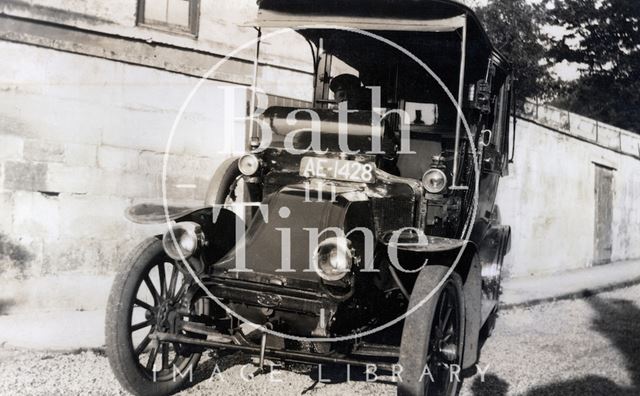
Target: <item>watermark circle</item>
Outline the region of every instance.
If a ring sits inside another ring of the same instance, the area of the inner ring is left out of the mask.
[[[278,337],[303,342],[336,342],[347,341],[365,337],[388,328],[400,322],[420,308],[438,292],[456,268],[467,247],[472,228],[477,214],[479,178],[479,167],[476,159],[477,151],[469,125],[458,102],[446,85],[433,70],[418,57],[402,46],[386,38],[371,32],[349,27],[316,24],[280,29],[249,41],[232,51],[219,61],[206,72],[190,92],[180,108],[170,131],[163,158],[162,181],[162,196],[165,218],[168,229],[174,244],[179,245],[173,230],[172,223],[168,208],[166,179],[169,154],[173,137],[186,109],[199,89],[220,66],[232,57],[254,45],[260,40],[264,40],[287,32],[311,29],[340,30],[354,32],[374,39],[384,43],[403,53],[423,68],[441,87],[456,109],[469,140],[474,166],[474,191],[471,215],[466,220],[461,237],[465,242],[460,250],[453,263],[443,278],[430,293],[414,306],[398,317],[372,329],[339,337],[309,337],[299,336],[283,333],[252,322],[234,311],[216,297],[203,283],[182,253],[181,249],[177,249],[180,255],[181,260],[196,283],[205,293],[209,297],[228,313],[240,321],[253,325],[262,332]]]

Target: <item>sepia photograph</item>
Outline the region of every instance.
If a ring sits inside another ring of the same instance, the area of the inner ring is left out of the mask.
[[[153,396],[170,395],[625,396],[640,395],[640,2],[636,0],[0,0],[0,395],[120,395]]]

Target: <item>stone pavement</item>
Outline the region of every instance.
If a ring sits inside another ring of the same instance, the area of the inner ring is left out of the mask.
[[[82,349],[101,348],[104,344],[104,328],[105,310],[94,310],[92,311],[60,311],[23,313],[0,316],[0,346],[44,350],[53,350],[72,351]]]
[[[629,260],[599,266],[569,271],[556,274],[508,279],[503,282],[501,300],[503,309],[521,306],[528,306],[550,301],[580,297],[591,295],[596,293],[640,283],[640,260]]]
[[[0,315],[0,346],[22,348],[56,350],[70,350],[100,348],[104,346],[104,306],[99,306],[102,301],[106,302],[106,292],[110,285],[111,277],[102,277],[89,281],[85,279],[84,285],[89,285],[101,295],[89,305],[86,300],[82,305],[74,309],[56,310],[49,309],[55,302],[49,301],[43,308],[35,309],[30,305],[23,309],[18,305],[9,310],[8,314]],[[571,271],[552,275],[510,279],[503,282],[502,307],[506,309],[533,305],[549,301],[581,297],[613,289],[640,283],[640,260],[634,260],[609,264],[602,266]],[[45,298],[38,295],[38,300]]]

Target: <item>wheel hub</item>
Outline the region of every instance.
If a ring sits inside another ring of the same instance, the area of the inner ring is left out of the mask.
[[[159,306],[156,314],[157,322],[157,327],[164,331],[170,328],[171,320],[172,316],[173,308],[168,301],[163,301]]]
[[[458,349],[456,345],[452,344],[441,344],[438,349],[439,349],[440,354],[449,362],[453,362],[457,361],[458,355]]]

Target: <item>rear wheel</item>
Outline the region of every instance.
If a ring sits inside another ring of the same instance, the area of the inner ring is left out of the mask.
[[[464,347],[464,339],[465,317],[462,282],[459,275],[453,272],[429,300],[406,318],[402,338],[399,364],[402,368],[401,380],[398,385],[398,395],[409,395],[448,396],[457,395],[461,387],[462,379],[460,374]],[[414,307],[430,293],[446,275],[450,268],[442,266],[427,266],[421,272],[417,280],[410,298],[410,307]]]
[[[170,332],[175,331],[175,324],[180,318],[178,310],[189,283],[177,264],[164,253],[161,241],[155,238],[149,238],[139,245],[128,257],[122,270],[115,278],[107,306],[106,325],[106,339],[107,353],[111,367],[117,379],[126,390],[137,395],[166,395],[178,391],[192,376],[200,356],[188,347],[177,343],[161,342],[151,337],[155,331]]]

